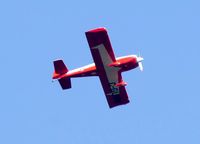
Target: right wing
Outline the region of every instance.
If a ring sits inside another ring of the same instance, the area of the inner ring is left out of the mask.
[[[99,28],[86,32],[86,35],[90,48],[92,54],[97,70],[100,80],[110,108],[120,105],[125,104],[129,102],[127,93],[124,84],[123,86],[123,81],[121,75],[120,68],[116,67],[108,66],[112,63],[116,61],[112,47],[107,33],[106,29],[102,28]]]

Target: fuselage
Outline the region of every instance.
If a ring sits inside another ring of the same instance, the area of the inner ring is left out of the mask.
[[[124,72],[135,68],[138,67],[138,63],[142,60],[144,59],[138,59],[141,58],[135,55],[127,55],[129,56],[125,56],[116,58],[116,61],[110,64],[109,67],[112,67],[118,69],[119,72]],[[72,70],[71,70],[61,76],[58,76],[59,78],[70,77],[79,77],[94,76],[98,76],[98,71],[95,65],[95,63],[93,63],[88,65]],[[57,78],[56,76],[52,78],[56,79]]]

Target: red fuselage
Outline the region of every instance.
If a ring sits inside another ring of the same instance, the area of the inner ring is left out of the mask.
[[[99,75],[95,65],[94,63],[88,65],[72,70],[71,70],[64,74],[61,75],[63,76],[54,73],[53,78],[54,79],[68,77],[80,77],[93,76],[97,76]],[[137,56],[135,55],[128,55],[130,56],[118,57],[116,60],[116,62],[110,64],[109,66],[112,67],[116,67],[114,68],[119,69],[119,72],[122,72],[130,70],[135,68],[138,67],[138,63]]]

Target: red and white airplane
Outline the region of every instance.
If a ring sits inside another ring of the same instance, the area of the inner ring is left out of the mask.
[[[83,67],[72,70],[69,71],[62,60],[57,60],[53,61],[55,70],[53,74],[53,79],[58,79],[59,82],[62,88],[63,89],[67,89],[71,88],[71,78],[80,77],[93,76],[97,76],[99,77],[106,97],[108,104],[110,108],[120,105],[126,104],[130,102],[129,101],[127,93],[125,87],[127,83],[123,81],[121,74],[122,72],[130,70],[135,68],[139,66],[140,70],[142,71],[143,69],[141,61],[143,61],[143,58],[139,56],[134,55],[130,55],[116,58],[115,57],[106,29],[104,28],[95,28],[97,29],[90,30],[85,33],[88,41],[91,53],[93,57],[94,63],[87,65]]]

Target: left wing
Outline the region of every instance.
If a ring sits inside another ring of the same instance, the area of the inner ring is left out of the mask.
[[[107,33],[106,29],[102,28],[98,28],[98,29],[91,30],[87,32],[86,31],[86,35],[90,48],[92,54],[97,70],[100,80],[110,108],[120,105],[125,104],[129,102],[127,93],[125,88],[125,84],[122,79],[121,74],[120,68],[118,67],[110,66],[113,62],[117,62],[116,61],[112,47]]]

